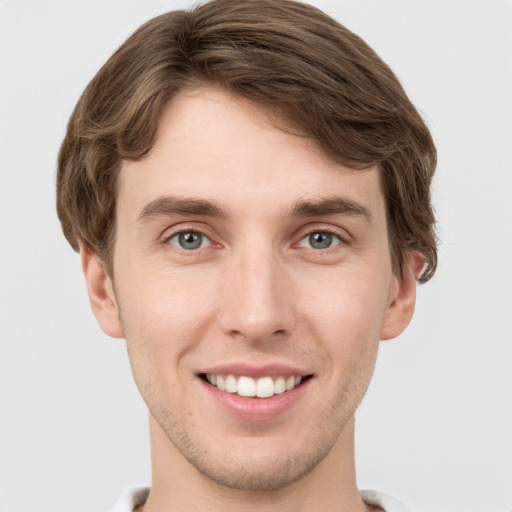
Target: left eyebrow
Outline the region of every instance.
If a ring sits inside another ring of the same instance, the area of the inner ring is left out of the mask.
[[[340,214],[352,216],[359,216],[371,224],[372,216],[370,210],[365,206],[353,200],[343,197],[336,196],[318,200],[300,200],[292,207],[291,215],[297,217],[323,216],[330,215]]]

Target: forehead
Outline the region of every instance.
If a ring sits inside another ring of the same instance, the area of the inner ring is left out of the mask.
[[[220,89],[202,87],[180,92],[167,105],[160,117],[155,145],[146,157],[137,161],[124,161],[121,170],[118,212],[122,218],[127,209],[140,211],[149,203],[160,197],[171,196],[193,197],[221,203],[225,210],[259,211],[263,214],[291,209],[300,201],[315,201],[340,196],[361,204],[377,218],[385,216],[384,202],[377,169],[354,170],[335,162],[323,153],[315,141],[293,133],[281,126],[276,126],[275,119],[268,110],[233,96]]]

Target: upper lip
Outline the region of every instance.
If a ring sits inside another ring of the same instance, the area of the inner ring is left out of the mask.
[[[274,377],[283,376],[300,376],[304,377],[310,375],[313,373],[301,369],[291,365],[283,364],[274,364],[256,365],[244,362],[239,363],[227,363],[213,366],[202,369],[198,374],[224,375],[245,376],[256,378],[268,376]]]

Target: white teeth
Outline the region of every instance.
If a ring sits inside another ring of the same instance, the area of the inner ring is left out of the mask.
[[[238,379],[238,393],[240,396],[251,397],[256,396],[256,382],[250,377],[243,376]]]
[[[236,393],[240,396],[247,397],[251,397],[266,398],[289,391],[301,384],[304,379],[300,376],[290,376],[286,378],[283,376],[276,377],[275,381],[269,376],[260,378],[256,380],[247,376],[236,377],[231,374],[226,376],[222,375],[206,374],[206,379],[208,382],[222,391],[226,391],[230,393]]]
[[[237,382],[236,378],[232,375],[228,375],[226,379],[226,391],[230,393],[237,393],[238,389]]]
[[[226,389],[225,379],[221,375],[217,375],[219,376],[216,376],[216,384],[217,388],[223,391],[227,390]],[[212,382],[211,382],[212,384],[214,383]]]
[[[274,385],[274,393],[276,394],[280,394],[286,391],[286,382],[284,378],[285,377],[278,377],[275,382]]]
[[[265,398],[270,397],[274,395],[274,383],[271,377],[266,377],[258,379],[256,387],[256,395],[260,398]]]

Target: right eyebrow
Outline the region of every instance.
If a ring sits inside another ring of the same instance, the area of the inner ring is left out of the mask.
[[[144,206],[137,218],[138,222],[143,223],[157,217],[161,217],[179,215],[206,216],[220,218],[227,218],[228,214],[224,209],[215,203],[207,200],[202,199],[173,196],[162,196],[150,202]]]

